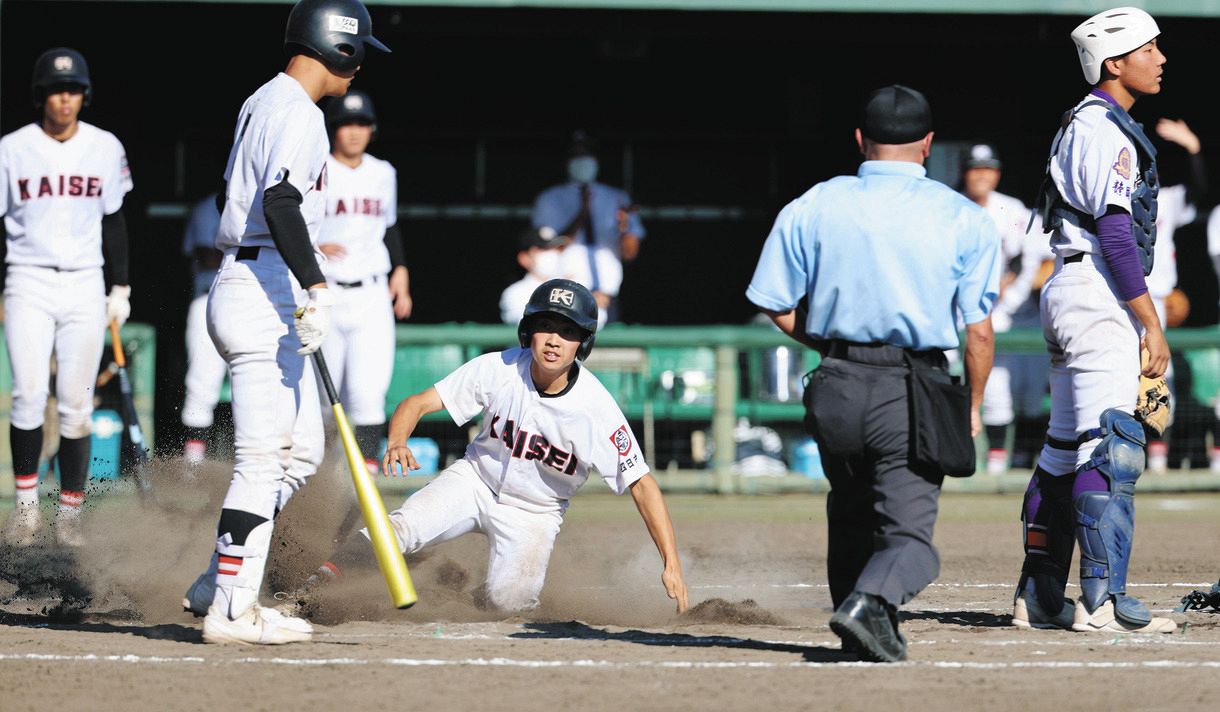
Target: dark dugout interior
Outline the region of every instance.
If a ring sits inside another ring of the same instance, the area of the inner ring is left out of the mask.
[[[1060,114],[1086,92],[1068,33],[1084,16],[691,12],[394,7],[373,5],[374,33],[394,50],[389,56],[371,52],[353,86],[371,93],[379,114],[379,135],[370,152],[397,165],[401,221],[416,307],[412,322],[496,322],[499,291],[521,275],[515,261],[516,241],[536,192],[562,179],[566,142],[575,128],[598,138],[602,181],[628,188],[642,210],[648,234],[639,259],[627,267],[621,296],[624,321],[649,324],[746,323],[755,313],[742,294],[777,209],[818,181],[854,171],[860,159],[853,138],[861,99],[871,88],[897,82],[923,90],[933,105],[938,147],[985,140],[997,146],[1005,166],[1000,190],[1031,202]],[[136,186],[124,205],[132,241],[133,320],[155,325],[158,333],[158,426],[162,433],[175,429],[184,363],[182,329],[190,294],[189,265],[180,248],[185,207],[217,185],[242,100],[283,67],[282,34],[290,4],[40,2],[5,0],[0,5],[0,127],[6,134],[33,119],[29,77],[36,55],[51,46],[68,45],[86,54],[94,84],[93,102],[82,118],[115,133],[126,146]],[[1203,140],[1205,158],[1215,149],[1216,122],[1200,79],[1211,71],[1204,58],[1220,24],[1214,18],[1159,18],[1167,63],[1163,93],[1140,102],[1132,113],[1148,126],[1161,116],[1186,119]],[[1178,231],[1179,281],[1194,303],[1188,326],[1216,323],[1216,283],[1205,248],[1203,209],[1198,223]],[[951,183],[955,162],[943,151],[931,168]],[[1181,170],[1173,146],[1164,151],[1165,183]]]

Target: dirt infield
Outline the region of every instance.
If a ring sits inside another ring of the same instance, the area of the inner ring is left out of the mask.
[[[1163,709],[1210,706],[1220,685],[1220,613],[1168,613],[1185,626],[1175,636],[1090,635],[1009,627],[1012,587],[1020,561],[1018,495],[945,495],[937,536],[943,568],[939,580],[901,612],[911,660],[897,665],[867,665],[842,653],[826,625],[830,603],[825,581],[825,499],[819,495],[737,497],[669,496],[691,593],[692,611],[678,617],[663,593],[658,556],[629,498],[583,493],[574,501],[558,543],[539,611],[510,619],[479,609],[473,593],[484,571],[485,539],[472,535],[410,562],[421,600],[410,611],[394,611],[375,572],[357,570],[304,599],[319,629],[313,643],[269,648],[201,645],[198,621],[179,609],[181,594],[208,559],[226,469],[207,465],[192,482],[182,477],[176,463],[159,463],[157,502],[143,504],[133,496],[96,497],[85,528],[92,544],[72,555],[46,547],[0,550],[0,710],[149,709],[313,709],[536,710],[569,707],[582,710],[961,709],[1020,710],[1047,704],[1074,710]],[[1187,592],[1210,586],[1220,574],[1220,498],[1215,495],[1141,495],[1131,589],[1157,611],[1170,611]],[[275,588],[291,588],[324,557],[346,508],[339,479],[312,484],[282,515],[272,561]]]

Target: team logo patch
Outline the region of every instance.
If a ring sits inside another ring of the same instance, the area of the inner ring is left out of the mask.
[[[328,15],[329,32],[340,32],[355,35],[359,35],[359,24],[357,18],[349,17],[338,15]]]
[[[632,441],[626,425],[624,424],[615,431],[610,438],[611,441],[619,452],[620,456],[625,456],[631,451],[632,445]]]
[[[357,111],[363,109],[364,102],[362,97],[358,95],[348,95],[343,98],[344,108],[350,111]]]
[[[1130,180],[1132,169],[1132,160],[1130,151],[1125,146],[1119,153],[1113,168],[1124,180]]]
[[[68,55],[61,55],[63,56],[58,56],[53,59],[53,68],[57,71],[71,71],[73,68],[73,58]]]
[[[557,288],[553,288],[550,293],[549,302],[553,304],[561,304],[570,308],[574,302],[574,294],[572,290]]]

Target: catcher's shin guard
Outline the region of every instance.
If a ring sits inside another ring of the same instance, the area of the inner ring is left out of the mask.
[[[1064,596],[1074,548],[1072,493],[1075,477],[1075,472],[1055,476],[1038,466],[1032,476],[1025,495],[1022,512],[1025,556],[1017,596],[1027,589],[1028,582],[1033,581],[1033,590],[1042,609],[1052,617],[1058,615],[1065,603]]]
[[[1144,429],[1132,416],[1115,409],[1107,409],[1101,415],[1101,427],[1089,434],[1102,438],[1087,462],[1078,468],[1077,480],[1093,479],[1092,470],[1101,475],[1108,490],[1080,489],[1074,495],[1077,523],[1076,531],[1081,553],[1080,561],[1081,597],[1090,612],[1095,611],[1113,595],[1116,616],[1131,624],[1145,625],[1151,621],[1151,614],[1142,603],[1126,594],[1126,578],[1133,538],[1135,485],[1145,466]]]

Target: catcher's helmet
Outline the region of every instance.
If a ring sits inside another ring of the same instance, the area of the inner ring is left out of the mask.
[[[366,93],[358,90],[349,90],[345,95],[331,99],[326,108],[325,118],[328,129],[332,134],[336,128],[347,123],[366,121],[372,124],[375,136],[376,128],[376,116],[372,101]]]
[[[81,52],[68,48],[60,47],[46,50],[35,62],[32,81],[33,99],[36,108],[41,108],[45,101],[47,90],[51,87],[59,85],[78,85],[83,87],[83,105],[87,106],[91,98],[91,85],[87,63]]]
[[[1088,85],[1096,85],[1100,80],[1104,60],[1121,56],[1142,46],[1159,36],[1160,30],[1155,20],[1144,10],[1133,7],[1119,7],[1097,14],[1082,23],[1072,31],[1071,38],[1076,45],[1083,74]]]
[[[524,348],[528,348],[531,334],[530,323],[537,314],[552,314],[568,319],[586,332],[577,351],[577,357],[581,360],[586,359],[593,347],[598,321],[598,309],[596,301],[592,294],[586,287],[568,279],[551,279],[537,287],[530,297],[518,326],[519,343]]]
[[[291,54],[305,54],[319,60],[337,74],[353,72],[363,63],[366,44],[387,53],[391,51],[372,35],[371,19],[367,9],[360,0],[299,0],[290,12],[285,33],[285,50]]]

